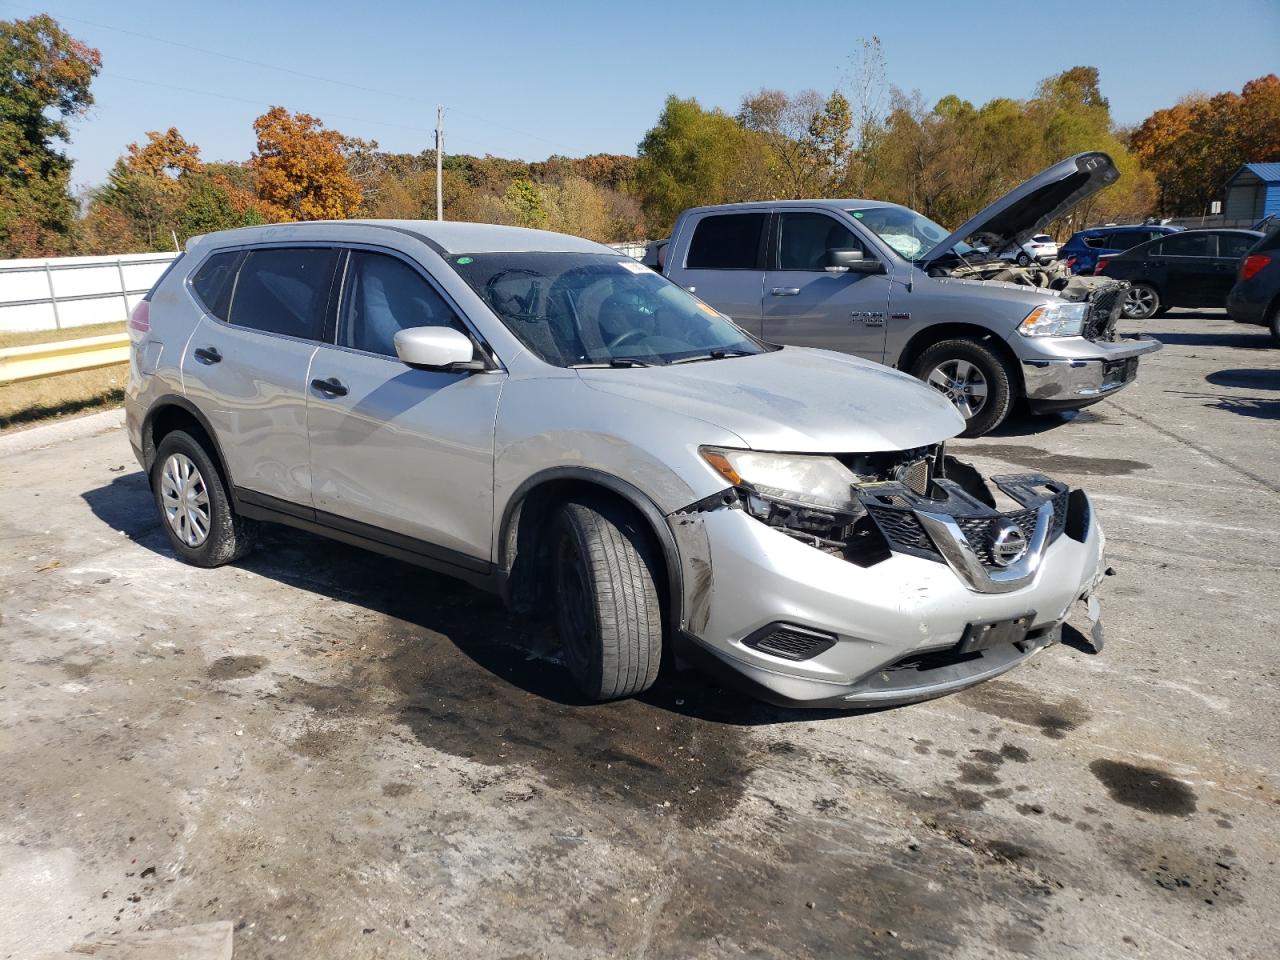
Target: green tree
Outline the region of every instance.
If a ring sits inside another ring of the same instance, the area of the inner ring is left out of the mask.
[[[99,52],[68,35],[51,16],[40,14],[25,20],[0,21],[0,257],[41,256],[66,252],[71,246],[75,207],[69,192],[70,161],[55,145],[68,140],[70,120],[86,111],[93,103],[90,85],[102,66]]]

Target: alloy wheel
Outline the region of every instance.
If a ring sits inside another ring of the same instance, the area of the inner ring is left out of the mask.
[[[1130,288],[1126,293],[1122,309],[1125,317],[1132,319],[1142,319],[1150,315],[1155,310],[1156,300],[1154,292],[1148,288],[1135,286]]]
[[[177,537],[188,547],[199,547],[208,538],[211,527],[210,503],[208,490],[204,479],[195,463],[183,453],[175,452],[166,459],[161,472],[161,498],[167,522]]]
[[[927,382],[949,399],[967,420],[977,415],[986,404],[988,393],[987,379],[977,365],[962,359],[955,359],[938,364],[928,375]]]

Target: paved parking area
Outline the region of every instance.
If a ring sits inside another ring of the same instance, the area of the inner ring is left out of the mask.
[[[176,562],[156,522],[145,483],[119,430],[0,459],[0,892],[0,957],[27,958],[112,934],[230,920],[241,958],[416,957],[1276,957],[1280,881],[1277,678],[1280,673],[1280,355],[1257,328],[1237,328],[1219,314],[1176,313],[1146,325],[1168,343],[1130,391],[1067,422],[1021,419],[995,437],[955,445],[987,470],[1037,469],[1089,488],[1103,517],[1115,570],[1103,602],[1109,642],[1100,656],[1063,644],[999,681],[941,701],[875,713],[820,714],[772,709],[685,675],[636,700],[593,707],[578,703],[552,662],[546,628],[509,616],[483,594],[407,566],[286,530],[241,565],[204,572]]]

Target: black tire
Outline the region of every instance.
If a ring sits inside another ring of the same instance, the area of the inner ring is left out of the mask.
[[[1269,320],[1269,329],[1273,345],[1280,348],[1280,301],[1271,308]]]
[[[186,563],[205,568],[216,567],[242,558],[252,549],[258,526],[256,522],[238,516],[231,505],[225,478],[200,441],[194,436],[182,430],[175,430],[165,436],[158,447],[150,478],[153,496],[162,525],[176,554]],[[175,455],[187,458],[197,469],[206,496],[208,521],[206,537],[196,545],[186,542],[168,518],[163,487],[166,467]]]
[[[971,339],[953,339],[941,341],[927,348],[912,364],[910,373],[927,383],[933,371],[957,361],[966,362],[977,367],[986,383],[987,393],[983,404],[966,417],[966,428],[961,435],[967,437],[978,437],[994,429],[1008,417],[1016,398],[1015,376],[1005,358],[983,342]]]
[[[1026,267],[1030,265],[1031,259],[1029,255],[1024,251],[1017,254],[1016,261],[1019,266]]]
[[[604,499],[566,501],[553,523],[553,570],[558,626],[565,663],[583,694],[595,702],[631,696],[648,689],[657,678],[662,652],[663,612],[656,574],[658,568],[651,539],[640,518],[624,506]]]
[[[1160,315],[1169,308],[1162,306],[1160,294],[1154,287],[1146,283],[1135,283],[1131,285],[1134,292],[1142,292],[1148,298],[1142,308],[1132,312],[1126,302],[1123,314],[1126,319],[1139,320],[1146,320]]]

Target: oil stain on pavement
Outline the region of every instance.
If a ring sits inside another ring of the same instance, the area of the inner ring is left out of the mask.
[[[1150,464],[1140,461],[1120,458],[1090,457],[1056,453],[1032,446],[1017,444],[984,443],[969,449],[971,453],[994,458],[1025,467],[1045,472],[1052,476],[1056,473],[1101,476],[1124,476],[1139,470],[1150,470]]]
[[[1118,803],[1149,813],[1168,816],[1188,816],[1197,810],[1197,796],[1189,786],[1160,770],[1107,759],[1097,759],[1090,764],[1090,769],[1107,790],[1111,798]]]

